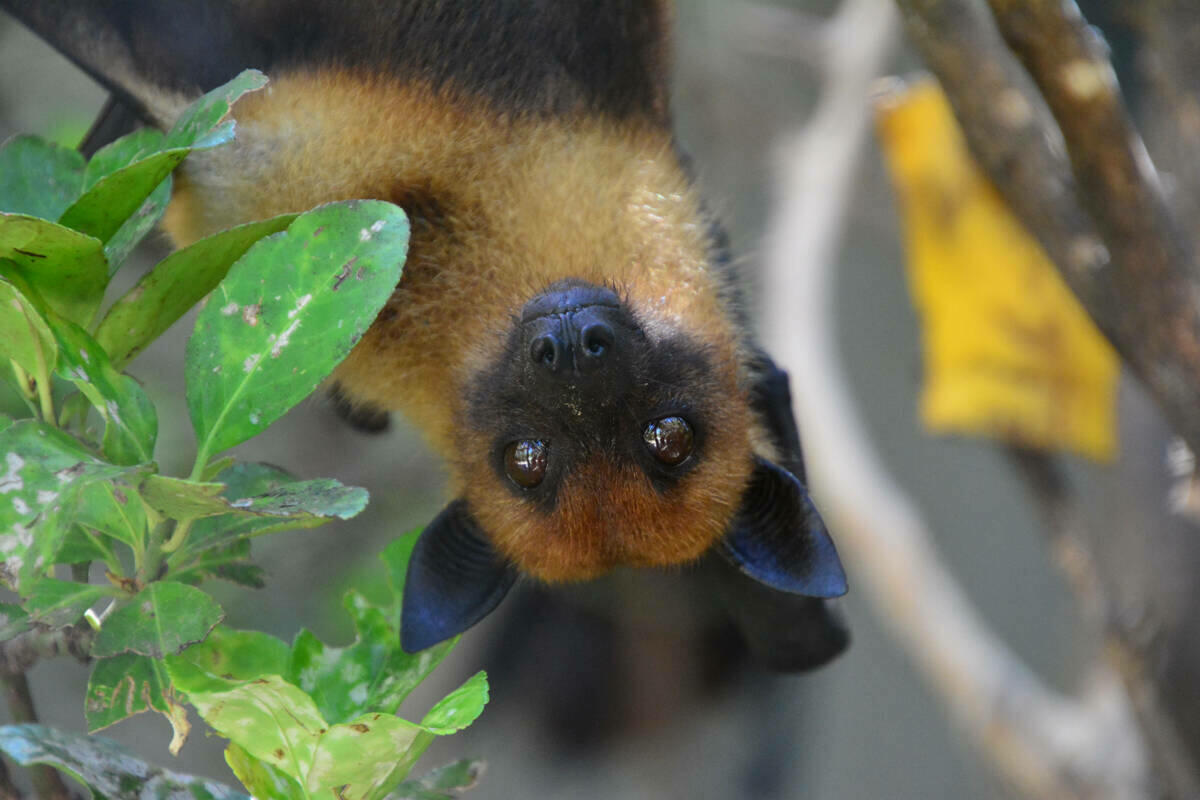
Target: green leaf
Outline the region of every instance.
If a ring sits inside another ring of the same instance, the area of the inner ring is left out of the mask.
[[[235,775],[252,794],[256,800],[293,800],[303,796],[304,792],[299,783],[285,773],[253,757],[236,744],[230,743],[225,750],[225,760]]]
[[[68,581],[62,581],[51,578],[44,578],[32,584],[25,607],[29,613],[31,621],[50,627],[60,627],[73,624],[81,618],[86,610],[103,598],[111,595],[116,591],[109,587]]]
[[[375,792],[386,793],[403,779],[433,739],[417,725],[397,717],[383,714],[369,714],[344,724],[332,725],[319,739],[305,783],[309,792],[318,793],[335,788],[344,800],[358,800],[372,796]]]
[[[489,699],[488,684],[485,672],[480,671],[434,706],[423,719],[421,725],[435,735],[449,735],[468,726],[478,718]]]
[[[176,658],[191,663],[206,672],[230,680],[251,680],[270,675],[286,675],[290,658],[290,649],[284,641],[262,632],[236,630],[218,625],[205,641],[186,649]]]
[[[52,373],[57,361],[57,342],[41,313],[32,304],[12,283],[0,277],[0,357],[12,360],[28,373],[34,376]]]
[[[246,93],[260,89],[267,84],[267,76],[256,70],[245,70],[225,84],[209,92],[190,105],[180,116],[166,136],[165,146],[198,148],[215,146],[232,138],[232,126],[219,124],[229,111],[234,102]]]
[[[408,242],[408,222],[399,208],[379,201],[351,201],[324,206],[300,216],[285,232],[259,241],[234,265],[201,312],[187,349],[186,367],[188,404],[202,457],[227,449],[257,434],[310,393],[351,350],[395,289]]]
[[[174,657],[166,662],[173,682],[208,724],[218,733],[241,747],[250,755],[281,770],[304,784],[311,768],[319,739],[328,728],[311,699],[301,690],[276,676],[265,676],[252,681],[229,681],[199,670],[189,662]]]
[[[229,505],[238,512],[262,516],[294,518],[319,517],[325,519],[349,519],[361,512],[366,506],[368,498],[367,490],[357,487],[348,487],[333,479],[314,479],[295,482],[259,496],[229,500]]]
[[[251,800],[246,795],[238,793],[219,783],[177,773],[147,764],[116,743],[102,737],[80,735],[34,724],[0,726],[0,750],[18,763],[26,766],[37,763],[50,765],[67,772],[91,788],[94,796],[117,800]]]
[[[81,325],[89,324],[101,302],[108,279],[108,267],[100,240],[54,223],[28,216],[12,214],[0,214],[0,262],[10,262],[0,272],[6,278],[15,283],[28,295],[26,284],[38,295],[27,298],[32,302],[44,301],[54,312]]]
[[[230,512],[228,503],[219,496],[225,487],[219,483],[205,483],[156,474],[150,474],[142,483],[139,488],[142,497],[150,507],[172,519],[189,519]]]
[[[8,533],[0,539],[0,575],[11,587],[25,595],[27,582],[43,574],[53,563],[68,527],[65,523],[59,524],[61,514],[73,512],[77,490],[92,481],[109,479],[125,473],[128,469],[101,462],[76,440],[60,430],[35,420],[22,420],[0,432],[0,530]]]
[[[103,657],[132,652],[159,658],[166,654],[177,653],[189,645],[202,641],[224,616],[220,606],[206,592],[171,580],[150,584],[125,605],[114,612],[106,619],[94,642],[93,655]]]
[[[109,242],[126,221],[135,215],[145,202],[174,169],[184,160],[190,151],[186,148],[177,148],[157,152],[107,174],[64,211],[59,220],[60,224],[104,242]]]
[[[173,177],[169,174],[146,199],[138,210],[126,220],[105,245],[105,254],[109,264],[110,276],[115,273],[136,247],[155,227],[164,215],[172,194]]]
[[[117,564],[116,555],[110,544],[103,541],[102,537],[89,531],[78,525],[72,525],[61,543],[56,559],[56,563],[67,564],[76,564],[94,561],[103,561],[107,564]]]
[[[243,539],[224,546],[207,548],[197,555],[188,557],[184,566],[172,568],[171,573],[174,579],[187,583],[197,584],[208,579],[218,579],[230,581],[250,588],[259,589],[265,586],[264,571],[249,561],[250,553],[250,541]]]
[[[433,770],[420,778],[406,781],[399,786],[391,794],[387,795],[386,800],[451,800],[464,791],[474,788],[483,772],[485,764],[480,760],[464,759]]]
[[[173,707],[178,705],[173,699],[169,699],[170,684],[160,661],[144,656],[129,653],[109,658],[97,659],[89,679],[85,699],[85,716],[90,734],[140,713],[154,711],[170,718]]]
[[[60,146],[34,136],[16,136],[0,147],[0,212],[23,214],[54,221],[82,192],[84,169],[84,158],[78,151]]]
[[[165,138],[164,134],[156,128],[145,127],[134,131],[111,142],[98,150],[87,163],[81,191],[86,192],[96,187],[102,180],[124,168],[153,155],[164,149],[163,145]]]
[[[135,487],[121,477],[110,481],[97,481],[81,489],[74,522],[129,545],[136,553],[145,550],[148,530],[148,520],[144,505]]]
[[[262,221],[245,224],[205,238],[168,256],[115,303],[109,310],[97,330],[96,337],[119,365],[125,365],[217,286],[233,264],[256,242],[265,236],[284,230],[299,215],[289,214]]]
[[[30,629],[32,624],[26,611],[18,605],[7,603],[0,603],[0,642],[5,642]]]
[[[456,638],[415,654],[406,653],[400,648],[398,630],[379,609],[372,606],[357,592],[348,592],[343,603],[353,617],[357,635],[355,642],[344,648],[328,647],[308,631],[300,631],[293,644],[291,666],[287,676],[312,696],[325,717],[331,721],[342,722],[366,712],[395,713],[403,701],[433,670],[456,645]]]
[[[156,411],[139,384],[131,378],[118,372],[101,346],[80,326],[65,320],[50,320],[50,326],[58,342],[61,354],[59,375],[75,385],[105,420],[104,455],[113,462],[122,465],[133,465],[152,461],[157,438],[158,426]]]

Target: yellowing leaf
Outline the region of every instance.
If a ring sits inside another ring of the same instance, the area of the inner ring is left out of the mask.
[[[921,82],[883,98],[877,109],[877,128],[902,208],[910,287],[922,325],[925,377],[920,409],[925,425],[933,431],[989,436],[1011,443],[1046,449],[1068,449],[1099,460],[1111,459],[1115,446],[1115,388],[1119,365],[1117,357],[1078,304],[1038,244],[1014,218],[991,183],[974,164],[941,89],[931,82]]]

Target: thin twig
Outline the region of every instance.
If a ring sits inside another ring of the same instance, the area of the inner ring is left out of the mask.
[[[1105,581],[1088,546],[1084,516],[1061,468],[1051,456],[1024,448],[1010,448],[1009,454],[1034,498],[1043,516],[1057,562],[1067,576],[1082,611],[1095,630],[1102,631],[1107,641],[1109,659],[1120,671],[1148,744],[1148,754],[1155,766],[1155,772],[1165,784],[1162,788],[1170,797],[1192,798],[1200,796],[1200,788],[1188,752],[1165,709],[1161,692],[1147,673],[1145,645],[1137,631],[1131,629],[1105,589]]]
[[[38,720],[27,678],[24,673],[0,676],[5,688],[5,696],[12,718],[19,723],[36,723]],[[35,765],[30,768],[31,778],[35,796],[41,800],[68,800],[72,797],[62,778],[54,768],[43,765]]]
[[[91,645],[96,633],[87,623],[81,623],[57,629],[35,628],[0,644],[0,677],[23,674],[39,660],[68,654],[85,664],[90,658]]]
[[[1078,702],[1051,691],[993,635],[939,559],[926,526],[916,510],[882,468],[863,432],[836,358],[837,344],[833,337],[833,276],[849,195],[868,123],[867,88],[882,65],[892,21],[876,0],[847,0],[833,25],[844,37],[831,49],[830,82],[809,126],[784,149],[778,207],[772,227],[765,283],[773,288],[765,301],[765,332],[769,345],[805,390],[794,395],[816,497],[860,586],[865,586],[882,618],[951,709],[953,716],[1009,779],[1033,796],[1049,798],[1147,798],[1145,759],[1119,683],[1103,672],[1093,691]]]

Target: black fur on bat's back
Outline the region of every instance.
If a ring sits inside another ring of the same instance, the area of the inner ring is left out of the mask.
[[[223,2],[219,0],[98,0],[94,2],[0,0],[0,6],[22,20],[137,109],[145,106],[137,88],[112,83],[114,52],[137,76],[145,76],[160,89],[188,94],[206,91],[251,66],[272,73],[281,69],[337,67],[384,73],[486,98],[499,110],[540,115],[584,112],[624,117],[641,115],[666,121],[666,55],[663,45],[669,12],[662,0],[349,0],[333,3],[317,0]]]

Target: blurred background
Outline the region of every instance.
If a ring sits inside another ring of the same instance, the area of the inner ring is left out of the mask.
[[[475,727],[433,747],[421,764],[426,768],[467,755],[485,759],[488,770],[470,798],[1004,798],[1017,796],[974,749],[881,623],[856,578],[860,565],[847,560],[851,591],[842,603],[854,638],[847,654],[811,675],[772,676],[737,656],[737,645],[709,626],[678,576],[623,573],[595,585],[550,592],[527,586],[466,638],[427,687],[410,699],[411,716],[481,667],[490,669],[493,701]],[[1076,688],[1097,644],[1081,624],[1067,585],[1051,561],[1040,521],[1008,458],[986,441],[930,436],[918,424],[917,401],[922,373],[918,325],[909,299],[895,198],[874,140],[864,150],[837,269],[838,342],[859,411],[888,468],[927,519],[943,557],[990,625],[1047,684],[1069,693]],[[257,560],[268,572],[268,590],[215,589],[234,626],[259,628],[289,640],[303,626],[336,643],[353,636],[339,599],[346,587],[382,584],[375,556],[391,538],[428,522],[446,501],[438,462],[399,418],[382,436],[357,434],[336,417],[328,400],[316,395],[236,454],[243,459],[276,463],[303,477],[330,476],[371,491],[368,511],[349,522],[257,541]],[[728,226],[752,301],[771,289],[757,279],[763,236],[774,209],[779,142],[804,125],[817,100],[821,74],[801,50],[779,46],[735,0],[684,0],[677,5],[675,111],[680,140],[693,157],[703,192]],[[0,14],[0,140],[20,131],[68,139],[81,135],[105,98],[99,87],[9,19]],[[1123,435],[1121,461],[1107,469],[1071,461],[1068,474],[1100,520],[1129,512],[1121,497],[1163,498],[1166,433],[1137,389],[1124,387],[1121,399]],[[184,320],[131,366],[158,406],[163,427],[158,450],[166,472],[186,470],[193,448],[182,391],[182,353],[191,323]],[[168,728],[161,718],[144,715],[105,732],[156,763],[233,782],[221,757],[222,739],[195,734],[176,760],[167,755]],[[86,670],[60,659],[39,665],[30,675],[43,722],[80,731]],[[920,64],[898,40],[886,72],[906,75]],[[820,16],[833,12],[834,0],[777,4]],[[161,240],[143,247],[143,269],[165,254]],[[121,291],[138,277],[136,266],[127,269]],[[1122,554],[1128,564],[1142,563],[1138,552]]]

